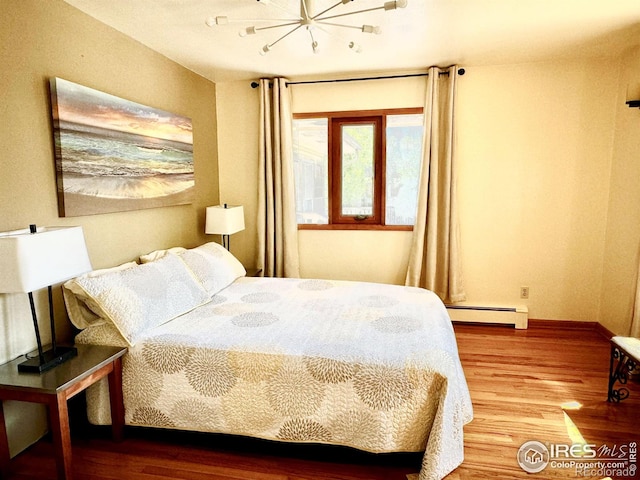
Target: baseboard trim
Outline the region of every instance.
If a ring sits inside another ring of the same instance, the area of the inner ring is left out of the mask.
[[[597,323],[596,328],[596,332],[600,334],[607,339],[611,339],[615,334],[599,323]]]
[[[592,321],[555,320],[541,319],[528,319],[528,328],[533,329],[556,329],[582,331],[594,331],[599,334],[604,338],[609,339],[616,335],[598,322]]]
[[[560,328],[564,330],[593,330],[597,328],[598,322],[586,321],[558,320],[529,319],[529,327],[540,329],[556,329]]]

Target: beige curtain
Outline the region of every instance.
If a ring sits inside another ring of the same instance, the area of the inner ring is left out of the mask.
[[[294,179],[293,172],[291,96],[285,79],[277,78],[272,80],[262,79],[259,85],[260,99],[259,193],[258,210],[258,251],[257,266],[262,269],[264,277],[299,277],[298,234],[295,213]]]
[[[436,67],[429,68],[424,109],[425,120],[423,146],[423,156],[418,201],[417,218],[413,233],[412,242],[405,285],[422,287],[434,291],[444,302],[451,303],[463,301],[466,297],[463,286],[460,263],[460,254],[459,231],[456,200],[456,174],[454,148],[454,105],[457,75],[457,66],[447,68],[448,75]]]

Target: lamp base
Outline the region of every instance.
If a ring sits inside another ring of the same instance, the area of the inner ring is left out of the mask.
[[[43,352],[42,358],[38,355],[23,362],[18,365],[18,372],[35,373],[42,373],[55,367],[78,355],[76,347],[57,347],[54,349]]]

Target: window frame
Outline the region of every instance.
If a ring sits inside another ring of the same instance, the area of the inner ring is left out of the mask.
[[[299,230],[379,230],[412,231],[413,225],[385,225],[386,199],[386,118],[390,115],[400,115],[423,114],[425,110],[421,107],[402,108],[371,110],[320,112],[293,113],[293,119],[327,118],[328,124],[328,154],[327,166],[328,196],[328,224],[297,224]],[[354,217],[341,215],[341,156],[340,125],[361,123],[374,118],[379,120],[380,135],[376,136],[374,191],[374,214],[366,219],[358,220]]]
[[[329,159],[330,170],[329,191],[329,207],[331,224],[384,225],[384,211],[380,211],[384,206],[384,155],[381,151],[384,147],[384,135],[380,134],[385,128],[384,116],[375,116],[339,117],[331,118],[329,128],[333,131],[330,138],[338,140],[330,143],[329,148],[331,152]],[[343,177],[342,172],[343,162],[342,151],[343,143],[337,139],[342,138],[341,130],[344,126],[365,125],[374,124],[375,130],[373,156],[373,196],[372,215],[361,219],[357,216],[342,214],[342,203],[342,181]]]

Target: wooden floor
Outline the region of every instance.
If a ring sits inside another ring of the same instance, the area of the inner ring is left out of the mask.
[[[606,403],[609,357],[609,342],[593,329],[552,329],[533,326],[524,331],[502,326],[458,324],[455,328],[461,358],[474,404],[474,420],[465,427],[465,459],[463,464],[446,478],[452,480],[577,478],[574,471],[548,468],[540,474],[526,474],[517,464],[516,453],[525,441],[537,440],[543,443],[573,443],[581,435],[588,443],[618,445],[640,440],[640,383],[633,384],[631,397],[620,404]],[[75,426],[72,435],[75,478],[94,480],[118,479],[265,480],[406,480],[406,474],[418,472],[421,456],[416,454],[370,455],[342,448],[280,444],[226,436],[169,432],[165,434],[143,429],[127,429],[125,442],[117,444],[110,441],[105,430],[85,429]],[[51,444],[45,438],[13,460],[11,479],[56,478]]]

